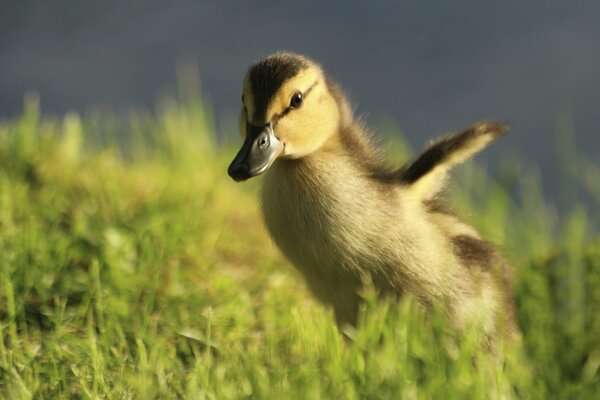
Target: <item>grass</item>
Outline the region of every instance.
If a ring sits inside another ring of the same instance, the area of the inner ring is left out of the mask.
[[[504,168],[496,181],[488,178],[480,169],[465,166],[450,195],[483,232],[504,248],[516,271],[514,297],[524,341],[493,355],[479,348],[473,335],[453,332],[440,312],[424,315],[409,297],[399,305],[375,301],[369,292],[355,343],[345,343],[336,330],[330,313],[311,298],[298,275],[273,247],[260,221],[256,203],[257,181],[237,186],[225,175],[226,167],[236,149],[217,142],[210,117],[197,95],[182,95],[176,100],[165,100],[155,114],[135,112],[117,128],[129,132],[130,141],[118,144],[107,134],[116,130],[114,120],[70,114],[61,119],[41,117],[36,98],[27,99],[22,117],[0,124],[0,399],[95,398],[185,399],[276,398],[412,399],[593,398],[600,392],[600,247],[597,208],[591,210],[575,203],[559,219],[541,196],[534,168]],[[590,162],[576,174],[597,207],[600,203],[600,170]],[[571,160],[568,172],[583,163]]]

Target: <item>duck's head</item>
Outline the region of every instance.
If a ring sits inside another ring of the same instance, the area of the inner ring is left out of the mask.
[[[244,142],[240,150],[228,168],[228,173],[235,181],[242,181],[265,172],[279,158],[301,158],[319,150],[339,129],[341,108],[321,68],[314,62],[302,56],[288,53],[277,53],[251,66],[244,79],[242,101],[243,105],[239,121],[239,126]]]

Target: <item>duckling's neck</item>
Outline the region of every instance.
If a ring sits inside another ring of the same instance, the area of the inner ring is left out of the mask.
[[[329,163],[340,166],[347,163],[351,168],[346,170],[346,176],[353,179],[359,179],[364,178],[371,183],[375,183],[376,177],[384,173],[386,169],[378,150],[371,141],[368,135],[360,124],[350,119],[317,151],[309,155],[305,160],[309,164],[321,165],[326,169]],[[343,177],[345,171],[341,171],[340,177]]]
[[[369,174],[361,173],[360,169],[372,164],[375,152],[359,127],[354,124],[347,124],[332,136],[317,150],[306,156],[295,159],[280,159],[273,167],[286,175],[283,179],[292,180],[299,178],[305,184],[309,181],[319,180],[328,176],[332,177],[336,180],[341,181],[345,180],[344,176],[355,179]]]
[[[390,185],[377,179],[378,169],[382,170],[377,151],[359,125],[352,123],[346,125],[315,152],[298,159],[280,159],[267,171],[263,187],[263,201],[270,202],[270,206],[281,204],[288,208],[290,202],[307,201],[318,207],[352,208],[356,204],[348,204],[370,200],[377,201],[381,194],[388,191]]]

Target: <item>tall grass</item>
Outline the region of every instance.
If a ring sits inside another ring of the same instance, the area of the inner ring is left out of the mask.
[[[197,95],[182,94],[179,99],[165,100],[155,113],[135,112],[117,128],[129,132],[130,141],[124,145],[107,136],[114,123],[97,116],[83,118],[71,113],[60,119],[41,116],[36,98],[27,99],[22,117],[0,123],[0,398],[212,398],[396,398],[594,398],[600,391],[600,242],[593,222],[597,211],[573,204],[571,212],[558,219],[541,194],[538,176],[531,170],[508,170],[495,181],[476,168],[466,167],[450,195],[488,236],[504,247],[514,266],[514,299],[523,341],[492,354],[479,348],[475,336],[454,332],[440,313],[424,314],[409,297],[399,305],[378,301],[367,291],[361,326],[353,343],[346,343],[337,332],[329,312],[311,299],[299,276],[271,245],[256,211],[256,182],[236,186],[224,173],[235,149],[218,145],[209,114]],[[590,163],[580,176],[598,206],[598,168]]]

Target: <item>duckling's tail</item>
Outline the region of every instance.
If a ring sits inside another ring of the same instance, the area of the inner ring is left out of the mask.
[[[446,181],[448,171],[453,167],[465,161],[476,153],[480,151],[493,141],[501,136],[508,130],[509,125],[491,122],[480,122],[460,133],[446,136],[433,140],[426,149],[415,161],[402,171],[401,178],[407,186],[419,199],[426,200],[433,198],[443,187]]]

